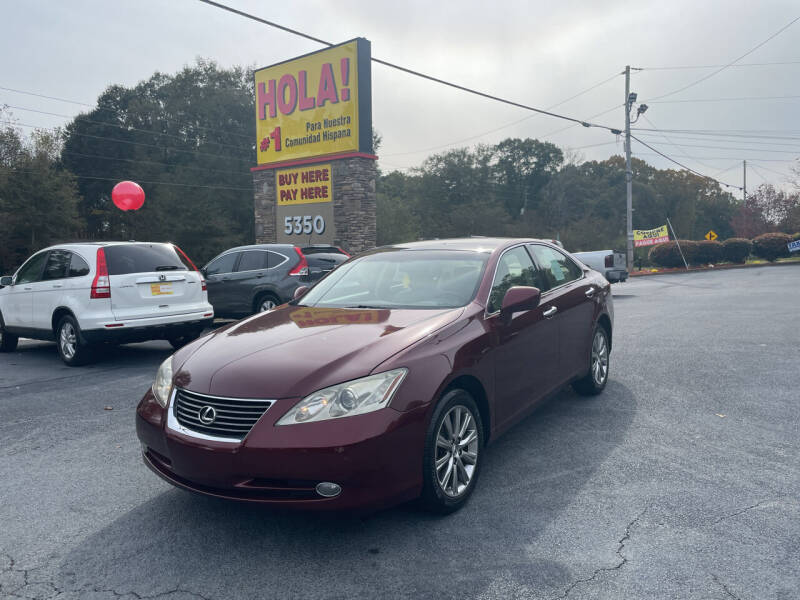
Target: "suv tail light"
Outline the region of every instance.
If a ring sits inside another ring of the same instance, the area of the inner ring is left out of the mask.
[[[110,283],[104,248],[100,247],[97,251],[96,258],[96,273],[91,287],[90,298],[111,298]]]
[[[612,268],[614,265],[614,259],[613,254],[612,254],[605,256],[605,267],[608,268]]]
[[[296,276],[306,276],[309,272],[308,263],[305,256],[300,249],[301,248],[295,246],[294,248],[298,255],[300,259],[299,263],[289,272],[289,275]]]
[[[193,270],[199,273],[200,271],[186,254],[180,247],[175,244],[172,244],[173,246],[182,257],[186,263],[191,266]],[[201,273],[201,291],[207,291],[206,282]]]
[[[339,252],[343,254],[349,258],[351,255],[340,247],[336,247],[337,250],[339,250]]]

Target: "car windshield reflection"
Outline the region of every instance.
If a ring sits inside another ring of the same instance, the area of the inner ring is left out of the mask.
[[[362,309],[434,309],[463,307],[475,297],[489,254],[469,251],[437,250],[415,250],[400,249],[391,251],[381,251],[358,258],[340,267],[302,297],[299,306]]]

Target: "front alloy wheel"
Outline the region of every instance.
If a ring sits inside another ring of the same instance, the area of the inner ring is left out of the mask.
[[[422,504],[431,511],[445,514],[457,510],[463,506],[475,487],[480,467],[480,456],[483,446],[483,427],[479,411],[473,397],[466,390],[456,389],[447,393],[436,406],[427,433],[423,461],[423,481]]]
[[[469,410],[459,404],[449,410],[440,424],[436,440],[436,457],[435,464],[437,475],[437,481],[441,490],[450,497],[456,498],[464,492],[472,479],[477,462],[478,454],[478,436],[474,420]]]

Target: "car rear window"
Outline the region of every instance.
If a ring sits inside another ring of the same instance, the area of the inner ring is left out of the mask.
[[[172,245],[166,244],[131,244],[129,245],[115,245],[105,247],[105,253],[109,275],[122,275],[126,274],[178,270],[190,270],[189,266],[184,263]]]
[[[337,253],[321,253],[317,252],[306,256],[309,267],[315,267],[332,268],[346,261],[349,257],[343,254]]]

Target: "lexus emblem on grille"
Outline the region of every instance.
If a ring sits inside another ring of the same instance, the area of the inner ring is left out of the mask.
[[[166,279],[166,275],[162,274],[158,276],[160,281],[165,281]]]
[[[216,417],[216,410],[211,406],[205,406],[200,409],[198,413],[198,417],[201,422],[206,425],[210,425],[215,421]]]

